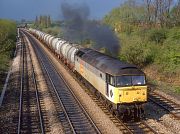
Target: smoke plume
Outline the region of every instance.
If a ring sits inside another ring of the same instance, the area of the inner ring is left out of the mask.
[[[90,11],[89,10],[88,6],[84,4],[80,5],[71,5],[67,3],[63,3],[61,6],[62,14],[64,18],[64,24],[63,31],[63,35],[66,40],[70,40],[72,42],[79,42],[89,38],[91,40],[96,43],[95,44],[93,47],[98,50],[101,48],[105,48],[110,52],[112,56],[117,56],[119,51],[119,47],[120,47],[118,39],[111,29],[107,26],[100,23],[101,22],[89,20]]]

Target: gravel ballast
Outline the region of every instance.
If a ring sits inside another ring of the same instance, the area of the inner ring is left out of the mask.
[[[50,127],[49,133],[57,134],[62,133],[64,133],[60,121],[59,121],[57,116],[58,114],[54,105],[51,95],[50,95],[48,87],[42,71],[38,60],[34,51],[31,45],[30,44],[29,40],[26,41],[28,41],[28,45],[31,53],[32,59],[33,64],[34,66],[36,77],[38,84],[39,93],[40,93],[43,99],[44,105],[45,110],[47,114],[47,115],[46,119],[47,117],[49,124],[48,122],[48,127]]]

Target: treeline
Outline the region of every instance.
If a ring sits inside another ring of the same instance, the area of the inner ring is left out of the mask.
[[[13,56],[14,48],[15,50],[16,34],[16,23],[13,21],[0,19],[0,74],[5,70],[9,69],[7,68],[9,63],[10,58]]]
[[[121,6],[112,10],[109,14],[104,17],[103,22],[111,27],[115,31],[119,38],[121,43],[120,45],[121,47],[119,58],[134,64],[142,68],[144,68],[149,65],[155,65],[157,70],[160,72],[167,73],[176,74],[180,73],[180,30],[180,0],[143,0],[139,1],[133,0],[126,0]]]
[[[51,17],[46,15],[42,16],[42,15],[38,17],[37,15],[34,23],[34,26],[37,28],[47,28],[51,26]]]
[[[111,25],[113,27],[115,31],[123,31],[130,32],[134,30],[134,28],[141,27],[147,28],[158,27],[169,27],[180,26],[180,0],[176,1],[177,0],[142,0],[138,1],[134,0],[126,0],[123,5],[122,5],[118,8],[113,9],[111,13],[104,18],[104,22]]]
[[[178,2],[171,0],[145,0],[145,13],[147,16],[146,15],[145,19],[148,24],[155,24],[159,23],[161,27],[167,27],[180,26],[180,0],[176,1]]]

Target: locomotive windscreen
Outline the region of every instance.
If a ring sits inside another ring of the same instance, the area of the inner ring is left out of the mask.
[[[136,86],[141,85],[145,85],[146,84],[145,77],[146,76],[132,76],[128,75],[130,76],[117,76],[116,79],[116,86],[132,86],[132,85]]]

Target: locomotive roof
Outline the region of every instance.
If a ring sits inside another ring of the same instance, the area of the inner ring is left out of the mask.
[[[144,73],[134,65],[127,63],[121,61],[117,59],[112,57],[99,52],[89,48],[84,48],[79,50],[83,53],[80,57],[82,59],[91,65],[92,65],[103,72],[106,73],[110,74],[114,76],[125,75],[144,75]]]

